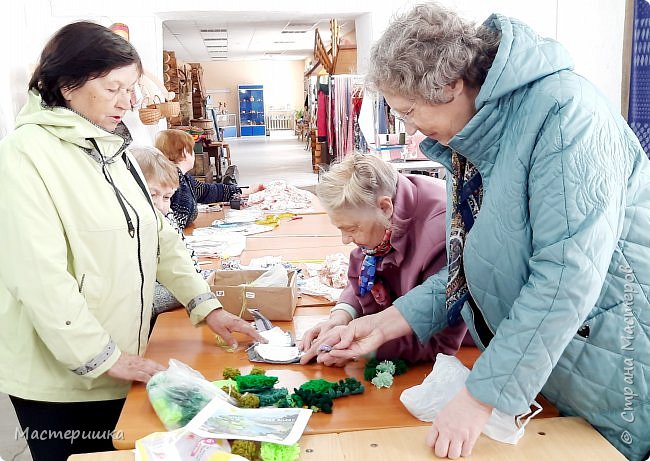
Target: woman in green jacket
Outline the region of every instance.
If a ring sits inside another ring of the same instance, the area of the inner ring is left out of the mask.
[[[121,118],[130,107],[133,88],[143,70],[136,50],[126,41],[103,26],[81,21],[61,28],[46,45],[29,84],[28,102],[17,117],[16,129],[0,143],[0,253],[4,257],[0,269],[0,391],[9,394],[34,460],[65,460],[70,454],[111,449],[112,434],[131,381],[145,382],[164,366],[143,357],[149,333],[154,283],[158,278],[186,308],[193,324],[205,323],[232,344],[234,330],[259,338],[252,326],[222,310],[206,282],[196,271],[179,236],[153,207],[136,162],[127,151],[131,137]]]

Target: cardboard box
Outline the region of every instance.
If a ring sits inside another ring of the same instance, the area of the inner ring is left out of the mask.
[[[257,279],[265,270],[240,270],[238,271],[216,271],[207,279],[211,289],[226,310],[246,320],[252,320],[252,316],[248,313],[247,308],[256,308],[271,321],[291,321],[296,307],[298,294],[297,287],[297,271],[288,271],[289,282],[287,287],[253,287],[245,285]]]

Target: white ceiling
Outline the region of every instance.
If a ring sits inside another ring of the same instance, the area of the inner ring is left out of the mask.
[[[290,60],[302,60],[313,57],[315,30],[317,28],[327,48],[331,41],[329,17],[316,13],[280,12],[180,12],[174,14],[174,19],[163,21],[163,49],[174,51],[179,59],[186,62],[194,62],[228,60],[254,60],[267,59]],[[335,17],[339,23],[341,37],[353,31],[358,13],[337,13]]]

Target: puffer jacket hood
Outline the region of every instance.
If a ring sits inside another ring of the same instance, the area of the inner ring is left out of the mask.
[[[573,70],[573,62],[566,49],[559,43],[553,39],[541,37],[528,26],[520,21],[497,14],[493,14],[484,22],[484,26],[496,29],[501,32],[500,46],[489,73],[476,100],[476,106],[479,110],[484,104],[498,99],[515,90],[561,70]]]
[[[116,130],[112,133],[95,124],[79,113],[69,108],[57,106],[48,106],[44,104],[39,93],[32,89],[29,93],[27,102],[16,118],[16,128],[26,125],[33,124],[41,127],[63,141],[79,146],[98,162],[112,163],[128,146],[132,140],[129,130],[123,123],[119,124]],[[100,147],[101,152],[97,152],[90,139],[94,139]]]

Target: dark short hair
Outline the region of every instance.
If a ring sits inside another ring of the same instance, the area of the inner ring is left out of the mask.
[[[109,29],[96,23],[84,21],[69,24],[60,29],[49,41],[43,49],[39,62],[29,82],[29,90],[35,89],[40,93],[44,103],[49,106],[67,106],[61,92],[62,88],[76,89],[84,85],[87,81],[104,76],[115,69],[136,64],[140,73],[144,71],[138,53],[130,43]]]

